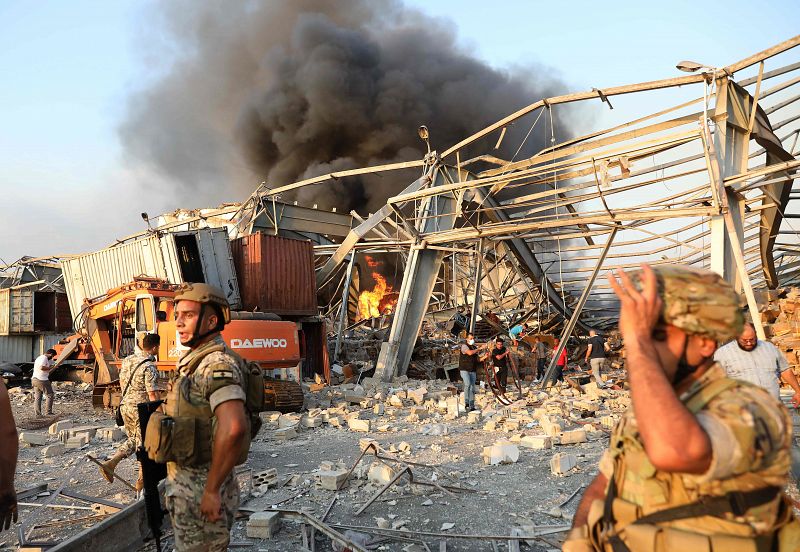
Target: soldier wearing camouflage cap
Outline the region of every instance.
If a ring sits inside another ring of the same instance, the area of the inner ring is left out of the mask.
[[[727,378],[712,358],[718,344],[738,334],[742,327],[739,299],[731,286],[711,271],[675,265],[662,265],[627,274],[608,275],[611,285],[620,301],[619,329],[624,339],[632,405],[614,428],[609,448],[600,460],[600,473],[587,489],[575,515],[572,531],[564,545],[564,551],[664,552],[696,550],[713,551],[749,551],[798,550],[800,546],[800,525],[794,518],[783,491],[790,466],[791,420],[782,405],[761,388]]]
[[[167,463],[166,502],[171,517],[176,551],[225,551],[229,543],[230,531],[239,505],[239,487],[234,475],[234,466],[241,461],[239,451],[243,450],[250,428],[245,409],[245,395],[242,359],[225,348],[220,332],[230,320],[230,307],[221,289],[205,284],[184,284],[177,292],[175,298],[176,329],[181,344],[191,348],[177,363],[176,378],[171,383],[164,411],[176,421],[196,417],[198,423],[190,425],[195,434],[188,437],[181,431],[171,449],[192,450],[192,454]]]

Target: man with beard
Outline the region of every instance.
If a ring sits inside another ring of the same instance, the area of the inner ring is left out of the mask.
[[[791,386],[794,391],[793,402],[796,407],[800,407],[800,384],[782,353],[771,343],[757,339],[755,329],[752,323],[746,321],[742,332],[736,339],[718,349],[713,359],[721,364],[729,378],[745,381],[764,388],[779,400],[779,388],[781,379]]]
[[[609,274],[610,285],[620,300],[619,330],[624,340],[632,405],[614,427],[609,446],[599,462],[599,474],[587,489],[573,519],[573,528],[562,549],[567,552],[601,551],[605,552],[766,551],[799,550],[800,529],[784,491],[788,477],[792,422],[785,408],[761,387],[728,378],[713,358],[718,345],[741,332],[742,322],[738,296],[730,284],[709,270],[676,265],[643,266],[640,272]]]

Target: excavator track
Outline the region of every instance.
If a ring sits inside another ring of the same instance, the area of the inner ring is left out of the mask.
[[[302,388],[299,383],[289,380],[277,380],[265,377],[264,381],[266,409],[272,411],[278,411],[282,413],[301,412],[304,405],[304,394]]]

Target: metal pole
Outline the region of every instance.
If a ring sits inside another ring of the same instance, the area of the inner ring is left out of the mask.
[[[352,273],[354,268],[355,252],[352,250],[349,265],[348,263],[347,275],[344,284],[340,309],[337,332],[334,356],[334,361],[338,361],[342,339],[343,339],[343,330],[347,314],[349,300],[350,286],[352,278]]]
[[[559,345],[552,358],[542,382],[538,386],[543,389],[554,373],[557,360],[566,346],[567,339],[571,334],[575,326],[584,306],[598,274],[602,266],[616,234],[619,228],[619,225],[613,227],[605,244],[602,252],[587,284],[569,320],[562,333]]]
[[[478,245],[478,251],[475,258],[476,267],[474,285],[474,293],[468,333],[474,333],[474,331],[481,295],[481,289],[482,267],[481,256],[483,253],[484,239],[481,238]]]

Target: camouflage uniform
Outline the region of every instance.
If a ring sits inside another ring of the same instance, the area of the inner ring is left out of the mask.
[[[120,405],[120,410],[128,437],[119,448],[117,452],[127,457],[133,454],[141,444],[141,433],[137,408],[138,403],[149,401],[148,392],[158,392],[157,382],[158,374],[154,358],[141,352],[129,356],[124,359],[121,366],[119,376],[121,390],[126,392]],[[129,382],[132,375],[134,380]],[[147,360],[144,364],[139,364]]]
[[[729,381],[731,385],[715,396],[696,413],[697,420],[709,436],[713,454],[712,463],[705,474],[668,473],[659,471],[650,464],[638,431],[633,409],[628,410],[612,432],[611,445],[600,460],[600,472],[616,485],[616,495],[636,512],[633,519],[681,505],[695,503],[703,497],[720,496],[732,491],[746,491],[767,487],[782,487],[786,484],[790,462],[789,450],[793,426],[788,413],[782,405],[761,388],[742,382]],[[657,525],[703,535],[721,534],[743,537],[752,537],[773,532],[781,507],[782,496],[779,492],[773,500],[747,510],[745,515],[737,517],[730,513],[720,516],[709,515],[672,520]],[[684,404],[719,380],[725,379],[724,370],[716,363],[679,397]]]
[[[194,467],[182,466],[170,461],[167,465],[166,504],[171,516],[175,539],[175,549],[179,551],[198,551],[226,550],[230,539],[230,532],[239,503],[239,487],[233,472],[226,478],[220,490],[224,515],[216,522],[208,522],[201,517],[200,506],[208,475],[209,465]],[[245,400],[239,364],[233,357],[221,351],[207,353],[207,349],[224,343],[218,334],[214,339],[189,352],[178,362],[176,379],[170,384],[176,387],[183,378],[189,378],[189,398],[195,404],[209,403],[212,411],[220,404],[229,400]],[[204,357],[190,375],[186,373],[189,362],[198,357]]]
[[[712,452],[711,464],[704,474],[659,471],[650,461],[639,432],[633,408],[627,411],[613,430],[609,448],[600,460],[600,471],[608,481],[604,500],[593,500],[588,516],[588,525],[574,530],[564,544],[563,550],[622,550],[655,552],[693,550],[718,551],[771,550],[778,531],[792,519],[782,488],[786,485],[790,463],[791,420],[782,405],[761,388],[727,378],[720,364],[713,364],[677,397],[695,417],[708,436]],[[742,315],[738,307],[739,299],[731,286],[711,271],[674,265],[653,267],[663,304],[660,323],[672,325],[691,335],[705,336],[718,342],[725,342],[739,333],[742,326]],[[637,271],[629,275],[637,289],[642,290],[641,272]],[[748,494],[764,498],[748,502],[743,495]],[[794,539],[785,540],[782,534],[781,550]],[[728,507],[727,499],[738,503]]]

